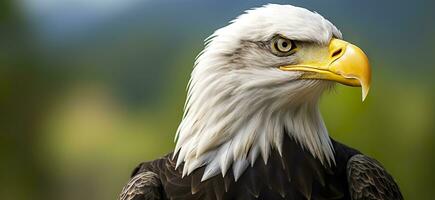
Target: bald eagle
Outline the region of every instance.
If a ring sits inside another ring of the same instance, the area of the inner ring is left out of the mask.
[[[176,132],[176,147],[172,153],[153,161],[141,163],[133,172],[131,179],[120,193],[120,200],[165,199],[286,199],[292,200],[307,199],[345,199],[358,200],[363,199],[384,200],[403,199],[399,187],[378,161],[330,138],[319,111],[318,103],[322,93],[332,88],[335,83],[361,87],[363,101],[369,91],[371,74],[368,58],[360,48],[342,40],[342,34],[332,23],[320,15],[303,8],[287,5],[268,4],[245,12],[226,26],[217,30],[206,40],[204,49],[197,57],[188,87],[188,93],[182,120]]]

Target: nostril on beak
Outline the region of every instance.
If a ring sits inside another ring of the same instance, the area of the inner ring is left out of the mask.
[[[331,58],[335,58],[337,56],[341,54],[342,50],[342,48],[340,48],[336,50],[332,53]]]

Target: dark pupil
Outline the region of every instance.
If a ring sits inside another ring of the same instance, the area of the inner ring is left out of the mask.
[[[283,47],[287,47],[288,45],[288,43],[287,42],[283,42],[282,45]]]

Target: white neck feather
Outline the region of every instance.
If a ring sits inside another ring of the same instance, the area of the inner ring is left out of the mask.
[[[205,166],[205,171],[201,180],[205,180],[220,173],[224,176],[231,166],[236,181],[249,165],[253,165],[260,155],[266,163],[272,148],[281,153],[283,140],[286,133],[300,145],[325,165],[331,165],[335,163],[332,144],[318,108],[318,101],[322,93],[333,86],[331,82],[316,80],[300,80],[300,72],[284,72],[275,67],[277,60],[288,63],[293,61],[291,57],[285,58],[278,58],[259,49],[257,45],[246,41],[264,41],[277,33],[284,33],[301,40],[316,41],[318,45],[328,43],[333,35],[340,38],[341,34],[331,23],[319,15],[304,9],[291,6],[269,5],[261,8],[249,11],[239,17],[226,27],[219,29],[210,37],[204,50],[198,57],[189,84],[184,116],[177,130],[176,138],[177,142],[174,155],[178,155],[177,167],[184,162],[183,176],[188,175],[197,168]],[[276,17],[276,13],[280,13],[285,16]]]
[[[325,165],[331,165],[334,161],[333,149],[325,126],[318,108],[318,100],[323,91],[331,87],[332,83],[318,80],[295,80],[301,75],[297,73],[288,74],[276,69],[269,69],[243,68],[243,67],[227,71],[229,63],[219,63],[217,59],[202,60],[203,56],[210,56],[211,52],[205,52],[198,59],[190,81],[184,116],[177,131],[175,153],[178,153],[177,167],[184,161],[183,176],[189,174],[199,167],[206,166],[202,181],[221,173],[224,176],[231,165],[236,181],[249,165],[253,165],[260,154],[266,163],[272,147],[281,153],[283,138],[286,133]]]

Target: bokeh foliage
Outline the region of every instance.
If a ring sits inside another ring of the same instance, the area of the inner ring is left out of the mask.
[[[34,13],[27,5],[28,1],[0,1],[0,193],[4,199],[115,199],[123,184],[127,181],[130,171],[141,161],[154,159],[171,151],[174,145],[173,137],[182,114],[186,86],[195,55],[202,49],[202,40],[246,9],[265,4],[265,1],[176,1],[154,1],[134,2],[124,10],[105,15],[79,8],[67,16],[46,10]],[[332,137],[358,149],[382,162],[398,181],[407,199],[430,199],[434,195],[435,141],[435,105],[434,62],[435,40],[434,13],[429,10],[434,4],[427,1],[407,1],[379,2],[374,0],[361,2],[337,1],[318,2],[284,1],[273,1],[279,3],[289,3],[315,10],[327,17],[341,29],[346,40],[357,44],[369,54],[373,67],[373,79],[372,88],[367,100],[361,104],[359,89],[337,86],[335,91],[324,96],[321,103],[322,112]]]

